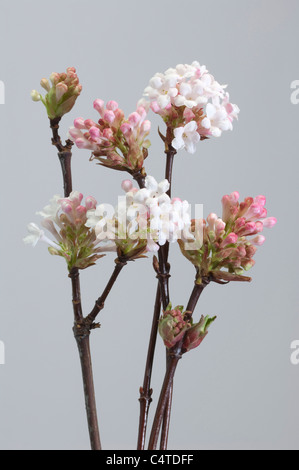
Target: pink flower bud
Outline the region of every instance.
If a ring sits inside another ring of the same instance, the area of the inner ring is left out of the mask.
[[[83,136],[83,135],[80,129],[78,129],[74,127],[73,127],[69,129],[69,135],[71,139],[76,140],[78,138],[82,138]]]
[[[248,219],[256,219],[262,216],[264,209],[260,204],[254,203],[253,203],[248,210],[244,215],[245,218]]]
[[[120,109],[119,108],[114,111],[115,116],[115,120],[114,124],[118,126],[121,124],[124,119],[124,112]]]
[[[108,140],[112,140],[113,136],[113,131],[109,128],[105,128],[103,131],[103,138],[107,139]]]
[[[212,213],[208,215],[207,220],[209,227],[211,231],[214,231],[215,228],[215,224],[218,218],[218,216],[216,214]]]
[[[245,236],[253,235],[257,233],[258,233],[258,231],[256,223],[252,222],[247,222],[244,227],[238,232],[238,234],[240,237]]]
[[[104,114],[103,118],[107,123],[112,124],[114,122],[115,118],[115,114],[112,112],[114,111],[106,110]]]
[[[246,247],[242,245],[240,245],[239,247],[238,245],[237,251],[240,257],[242,258],[246,257],[247,254]]]
[[[130,124],[128,123],[123,123],[120,128],[121,132],[125,135],[129,135],[127,134],[131,133],[132,129]]]
[[[238,199],[239,201],[239,194],[238,192],[234,192],[230,194],[232,195],[227,195],[222,198],[223,213],[222,218],[224,222],[227,222],[235,218],[238,213],[239,207]]]
[[[87,208],[81,205],[80,205],[78,206],[77,206],[76,210],[76,214],[80,217],[82,218],[82,216],[85,216],[87,211],[86,209]]]
[[[246,257],[248,258],[252,258],[255,254],[257,250],[257,247],[253,245],[248,245],[246,248]]]
[[[72,212],[73,208],[71,204],[70,203],[66,201],[62,201],[61,206],[62,211],[66,214],[70,214]]]
[[[191,109],[187,108],[185,108],[183,115],[186,123],[187,123],[195,119],[195,115],[192,111]]]
[[[94,109],[99,112],[99,113],[103,118],[104,113],[105,105],[104,101],[99,99],[96,99],[93,104]]]
[[[181,203],[183,201],[181,199],[176,197],[177,198],[172,198],[172,202],[171,200],[172,203],[179,202]]]
[[[135,112],[131,114],[128,118],[129,123],[134,127],[136,127],[139,123],[141,119],[141,116],[136,112]]]
[[[68,90],[68,86],[64,83],[61,82],[56,85],[56,98],[57,102],[59,102]]]
[[[244,227],[246,223],[246,220],[243,216],[242,218],[238,218],[235,222],[234,227],[235,232],[237,232]]]
[[[90,119],[88,119],[84,121],[85,128],[89,130],[92,127],[96,127],[96,123],[92,120]]]
[[[133,187],[133,185],[131,181],[129,180],[124,180],[122,183],[121,188],[122,186],[122,188],[126,193],[132,191]]]
[[[142,134],[146,134],[150,132],[151,126],[151,122],[148,120],[146,120],[142,123],[141,128],[141,132]]]
[[[230,233],[223,242],[221,246],[222,246],[222,248],[228,245],[232,244],[236,244],[238,240],[238,235],[237,235],[234,233]]]
[[[157,114],[160,112],[161,112],[161,108],[160,107],[156,101],[155,101],[151,103],[150,107],[153,112]]]
[[[108,110],[115,111],[118,109],[118,103],[115,101],[108,101],[106,105],[106,109]]]
[[[71,74],[71,73],[75,74],[76,72],[76,68],[74,67],[68,67],[67,70],[67,72]]]
[[[141,119],[141,121],[144,121],[147,114],[147,112],[143,106],[138,106],[137,110],[136,112],[140,115]]]
[[[251,243],[256,246],[261,246],[263,245],[265,241],[265,237],[261,235],[258,236],[251,240]]]
[[[78,118],[74,120],[74,125],[76,129],[85,129],[85,123],[83,118]]]
[[[223,220],[219,219],[218,219],[215,224],[215,233],[217,238],[224,230],[225,230],[226,226],[225,222]]]
[[[89,130],[90,137],[94,140],[98,140],[101,136],[100,129],[97,127],[91,127]]]
[[[262,195],[258,196],[254,198],[254,203],[259,205],[263,207],[265,206],[266,202],[266,197]]]
[[[273,217],[270,217],[262,221],[264,227],[269,228],[271,228],[275,226],[277,222],[277,219]]]
[[[84,138],[77,138],[75,141],[76,146],[80,149],[91,149],[90,142]]]
[[[94,197],[90,196],[89,196],[87,197],[86,197],[85,201],[85,205],[87,210],[91,210],[96,209],[97,203],[96,199]]]

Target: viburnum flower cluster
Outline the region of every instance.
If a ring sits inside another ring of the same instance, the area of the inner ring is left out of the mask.
[[[202,139],[221,136],[222,132],[233,129],[233,120],[238,118],[239,107],[230,103],[229,95],[226,91],[226,85],[220,85],[204,66],[195,61],[190,65],[179,64],[175,68],[171,68],[162,73],[155,74],[144,91],[145,98],[138,103],[146,105],[148,99],[151,110],[162,117],[172,135],[172,146],[177,150],[185,149],[189,153],[193,154],[196,150],[196,144]]]
[[[75,68],[69,67],[65,73],[52,73],[49,80],[43,78],[40,83],[42,87],[46,90],[47,94],[43,97],[37,90],[32,90],[31,95],[33,101],[41,101],[47,109],[48,117],[51,119],[60,118],[66,113],[70,112],[82,90],[82,85],[80,85],[78,76],[77,76]]]
[[[92,159],[98,160],[101,165],[114,169],[123,171],[127,171],[132,174],[142,169],[144,161],[148,154],[148,149],[150,146],[150,142],[147,138],[149,134],[151,126],[150,121],[145,119],[147,114],[146,110],[141,106],[126,119],[123,112],[115,101],[110,101],[105,105],[104,101],[98,99],[94,101],[94,108],[100,115],[100,119],[96,122],[90,119],[77,118],[74,122],[74,126],[69,131],[70,137],[80,149],[88,149],[92,151]]]
[[[120,257],[130,259],[135,259],[142,256],[148,252],[155,252],[167,242],[176,242],[182,235],[187,236],[191,226],[191,221],[189,205],[187,201],[182,201],[178,198],[171,199],[167,194],[170,184],[166,179],[159,183],[151,176],[146,176],[145,181],[145,188],[139,189],[134,187],[130,180],[123,181],[122,188],[126,193],[125,197],[120,198],[113,217],[105,216],[105,206],[101,205],[87,213],[87,226],[95,230],[95,234],[99,240],[110,240],[115,243]]]
[[[198,271],[198,280],[211,274],[217,279],[228,280],[234,280],[234,275],[240,276],[254,266],[255,262],[253,258],[258,247],[264,243],[265,238],[261,233],[264,228],[272,228],[278,221],[273,217],[267,217],[266,200],[265,196],[247,197],[243,202],[239,203],[239,193],[235,192],[222,198],[223,212],[221,219],[213,213],[208,216],[206,221],[201,219],[192,221],[193,240],[189,239],[189,244],[182,240],[179,241],[182,253],[194,264]]]
[[[216,317],[211,318],[208,316],[202,316],[198,323],[194,323],[189,313],[184,311],[184,307],[178,306],[173,309],[171,303],[170,303],[159,322],[159,332],[164,342],[165,346],[169,349],[173,348],[178,342],[182,341],[182,352],[185,353],[199,346],[207,335],[209,326],[215,321]]]
[[[69,270],[75,267],[82,269],[94,265],[96,261],[103,256],[102,252],[114,250],[113,246],[98,247],[99,241],[96,237],[94,231],[90,230],[86,225],[87,219],[87,211],[94,209],[98,203],[91,195],[85,199],[85,205],[82,205],[83,195],[77,191],[73,191],[68,198],[62,198],[58,195],[54,196],[49,205],[44,208],[43,211],[36,213],[44,218],[40,224],[54,237],[54,241],[46,236],[44,230],[40,229],[36,224],[32,223],[28,225],[28,229],[29,235],[23,239],[25,243],[35,246],[40,240],[48,244],[50,254],[61,256],[66,260]]]

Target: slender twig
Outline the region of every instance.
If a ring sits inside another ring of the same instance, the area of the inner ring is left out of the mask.
[[[153,424],[152,432],[150,437],[149,444],[149,450],[155,450],[157,446],[158,439],[161,426],[164,415],[165,409],[167,405],[173,381],[174,376],[176,369],[178,363],[181,358],[181,354],[179,349],[172,357],[167,368],[161,392]]]
[[[90,329],[82,328],[82,323],[84,319],[82,309],[79,272],[78,268],[72,268],[69,274],[72,284],[72,288],[74,319],[74,324],[73,331],[78,347],[81,365],[85,400],[87,418],[91,447],[92,450],[102,450],[99,430],[97,414],[93,374],[90,350]],[[72,191],[71,159],[72,155],[71,149],[73,144],[69,139],[64,146],[59,135],[59,123],[61,118],[55,119],[50,119],[50,125],[52,132],[52,144],[58,149],[58,156],[61,164],[65,197],[68,197]]]
[[[164,413],[161,433],[160,450],[167,450],[168,441],[170,425],[171,413],[172,408],[173,390],[173,382],[172,382],[169,388],[168,397],[167,403],[166,404]],[[168,369],[171,358],[169,351],[167,348],[166,353],[166,366]]]
[[[169,289],[170,266],[168,262],[169,245],[168,241],[164,246],[159,249],[159,262],[154,263],[154,267],[157,273],[158,282],[157,293],[154,312],[147,357],[143,387],[140,388],[140,414],[137,450],[144,449],[149,409],[152,399],[151,378],[155,351],[158,328],[158,322],[162,305],[165,310],[170,302]],[[173,162],[176,151],[170,144],[166,144],[166,165],[165,177],[170,183],[168,194],[171,198],[171,184],[172,178]],[[138,183],[141,188],[144,187],[145,179],[135,173],[134,178]],[[159,131],[159,133],[165,143],[166,140]],[[169,143],[172,139],[168,135]]]
[[[162,422],[165,417],[166,411],[169,415],[171,411],[166,408],[169,406],[169,396],[172,391],[173,381],[177,365],[184,352],[183,349],[184,337],[180,342],[171,349],[169,351],[167,368],[164,381],[161,392],[152,428],[149,444],[149,450],[153,450],[156,449]],[[210,281],[210,279],[207,278],[203,279],[201,284],[195,284],[187,306],[187,311],[191,318],[201,295],[203,291]],[[169,432],[165,429],[165,436]]]
[[[157,290],[154,313],[150,338],[147,358],[144,378],[143,385],[140,389],[140,415],[139,430],[137,446],[137,450],[144,450],[145,446],[145,442],[148,419],[149,408],[152,401],[152,395],[153,391],[151,388],[151,380],[155,350],[157,337],[158,327],[161,309],[161,298],[160,287],[158,284]]]
[[[52,144],[57,148],[59,160],[61,165],[63,180],[64,189],[64,193],[65,197],[68,197],[72,191],[72,183],[71,162],[72,154],[71,150],[73,145],[73,141],[67,140],[64,146],[59,135],[59,123],[62,118],[56,118],[54,119],[50,119],[50,127],[52,131]]]
[[[84,322],[88,325],[92,325],[95,320],[97,316],[104,307],[105,302],[113,287],[118,277],[124,266],[126,266],[127,262],[123,261],[117,260],[114,270],[102,294],[96,301],[94,307],[90,313],[85,319],[84,317]]]

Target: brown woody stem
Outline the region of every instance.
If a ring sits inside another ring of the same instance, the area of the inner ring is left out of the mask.
[[[154,357],[157,337],[158,327],[161,309],[161,298],[160,287],[158,284],[153,319],[148,351],[144,378],[143,385],[140,389],[140,414],[139,429],[137,447],[138,450],[144,450],[145,446],[145,442],[147,426],[148,422],[148,416],[150,405],[152,401],[152,395],[153,391],[151,388],[151,381]]]
[[[104,307],[105,302],[113,287],[118,277],[124,266],[126,266],[127,262],[125,261],[121,261],[117,260],[113,273],[108,282],[102,294],[96,301],[93,309],[89,315],[84,319],[84,322],[88,325],[92,325],[95,320],[97,316]]]
[[[72,282],[73,300],[73,306],[75,322],[73,330],[78,347],[81,364],[83,383],[87,418],[91,447],[92,450],[102,450],[101,444],[98,423],[93,375],[90,348],[90,330],[81,328],[83,317],[81,302],[79,272],[77,268],[73,268],[70,272],[69,276]]]
[[[162,422],[165,416],[165,409],[167,408],[169,399],[169,393],[171,393],[172,386],[175,373],[176,369],[178,363],[181,357],[179,350],[178,353],[172,357],[167,368],[159,400],[154,420],[148,448],[150,450],[156,450],[160,430]]]
[[[173,381],[177,365],[183,354],[183,349],[184,337],[180,342],[171,349],[169,351],[168,355],[167,368],[163,385],[152,428],[149,444],[149,450],[152,450],[156,449],[162,422],[166,414],[170,417],[170,412],[169,399],[170,395],[173,391]],[[201,285],[195,284],[195,285],[189,300],[187,310],[191,318],[201,295],[205,287],[209,284],[210,280],[204,278]],[[165,429],[165,438],[168,432]],[[162,440],[160,444],[163,444]]]
[[[73,331],[78,347],[81,365],[86,409],[91,448],[93,450],[102,450],[98,423],[93,375],[90,348],[90,329],[82,328],[82,323],[84,319],[82,309],[79,272],[78,268],[73,268],[69,274],[72,284],[72,298],[74,317],[74,326]],[[62,118],[50,119],[50,125],[52,132],[52,143],[57,149],[62,171],[65,198],[68,197],[72,191],[71,159],[72,155],[71,149],[73,144],[69,139],[64,146],[59,135],[59,123]]]
[[[137,182],[140,188],[140,189],[145,188],[145,183],[146,173],[143,167],[142,169],[133,173],[132,174],[133,179]]]

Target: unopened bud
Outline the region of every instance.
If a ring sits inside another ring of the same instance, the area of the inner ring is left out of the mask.
[[[187,331],[184,342],[183,347],[183,352],[187,352],[198,347],[202,342],[208,333],[208,329],[211,324],[215,321],[216,317],[210,318],[209,316],[203,317],[202,315],[200,322],[194,325]]]
[[[166,310],[159,323],[159,332],[163,340],[166,347],[171,348],[181,340],[188,329],[191,326],[190,323],[185,321],[183,313],[183,307],[177,307],[172,310]]]
[[[41,100],[41,96],[38,92],[37,90],[32,90],[31,93],[31,97],[33,101],[37,102]]]

